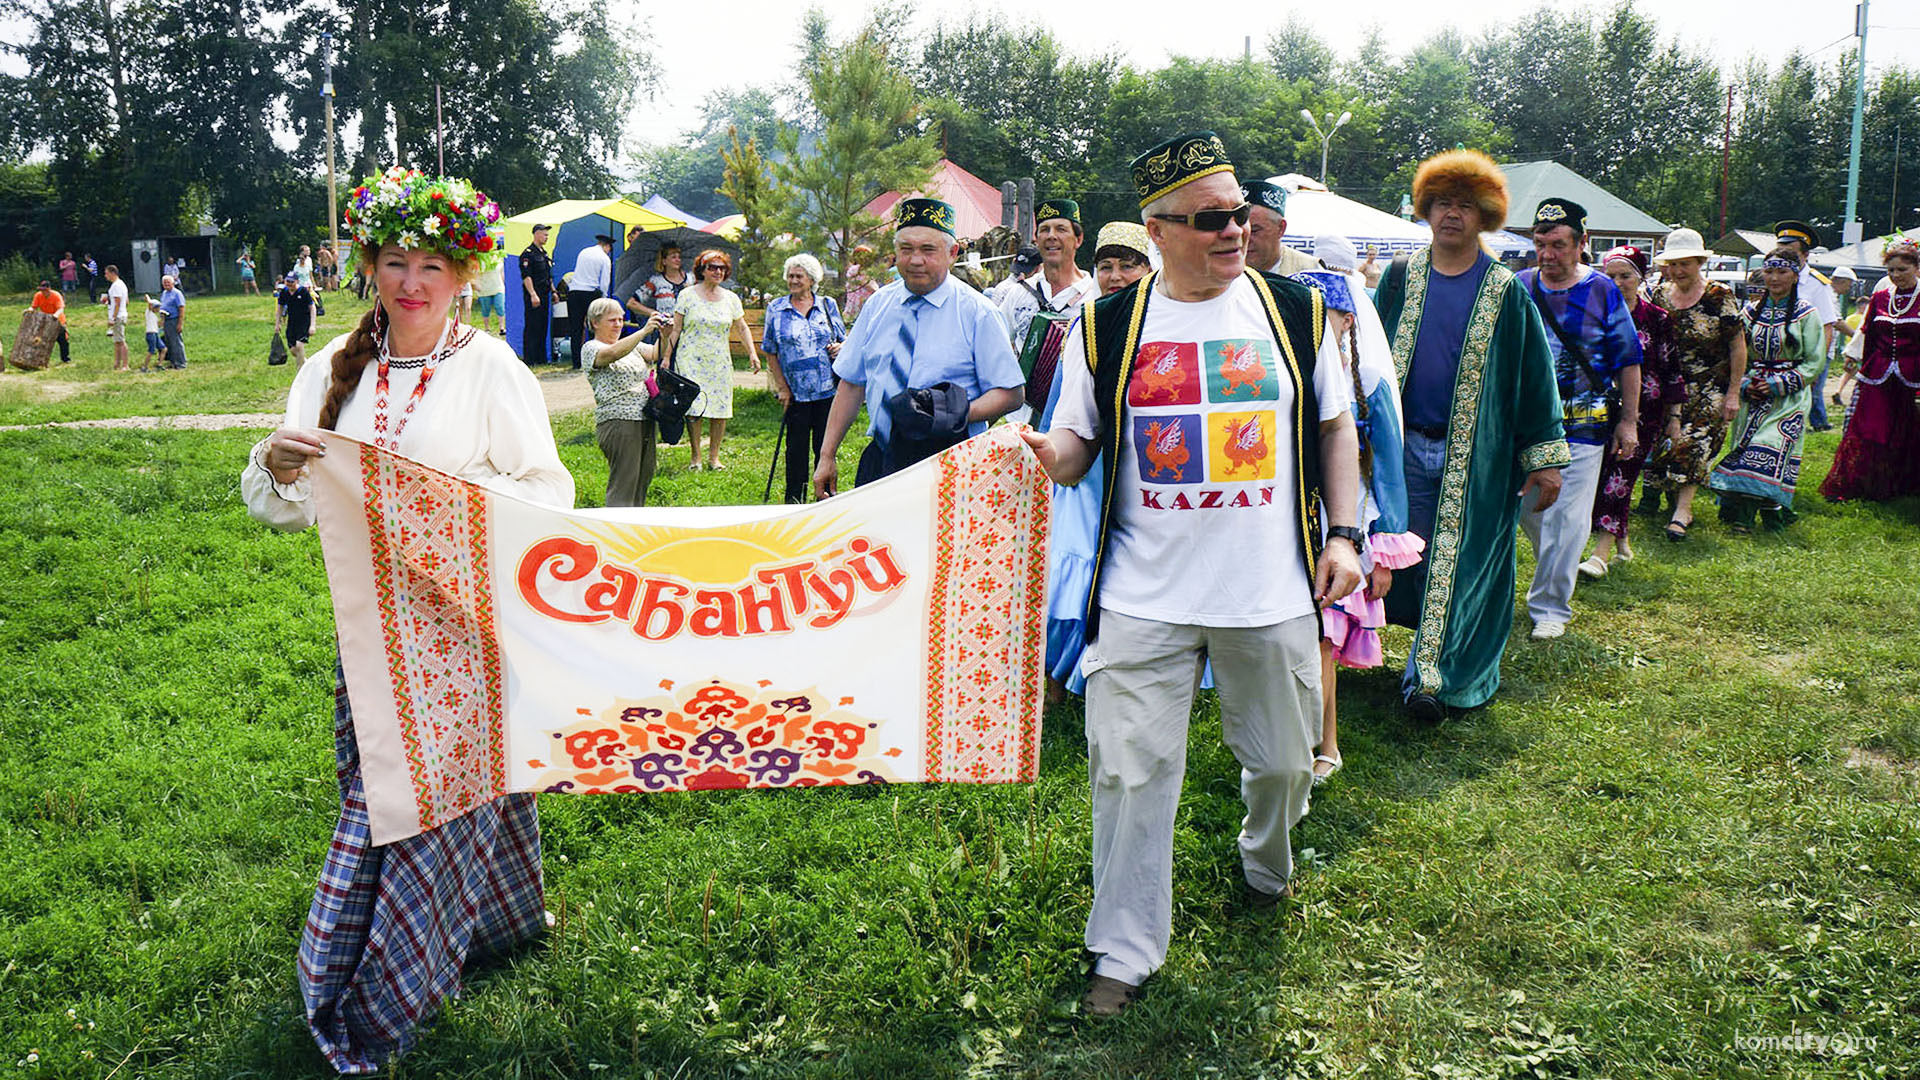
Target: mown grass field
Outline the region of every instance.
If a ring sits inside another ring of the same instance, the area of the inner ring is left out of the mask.
[[[1920,1075],[1920,597],[1913,580],[1920,502],[1830,508],[1813,491],[1836,442],[1828,433],[1810,447],[1801,521],[1786,535],[1733,541],[1703,512],[1692,543],[1670,546],[1637,521],[1640,559],[1581,589],[1567,639],[1509,646],[1505,690],[1491,708],[1433,729],[1410,728],[1393,708],[1395,678],[1384,671],[1342,680],[1345,767],[1294,838],[1304,870],[1297,902],[1262,918],[1236,896],[1237,772],[1208,697],[1197,716],[1176,844],[1175,940],[1170,961],[1132,1012],[1112,1023],[1079,1018],[1089,830],[1082,715],[1074,703],[1049,712],[1040,781],[1032,786],[543,799],[550,935],[479,973],[394,1075],[469,1077],[1908,1077]],[[0,434],[0,1075],[27,1077],[295,1077],[327,1075],[301,1020],[293,953],[337,806],[330,733],[331,619],[317,538],[271,534],[245,517],[235,480],[253,431],[28,430]],[[0,376],[0,423],[175,412],[274,411],[287,376],[262,365],[266,303],[214,300],[188,328],[195,367],[169,376],[112,376],[100,334],[78,327],[75,371]],[[662,503],[758,500],[777,413],[764,394],[743,393],[725,474],[665,470],[654,491]],[[555,422],[562,453],[591,504],[606,476],[585,415]]]

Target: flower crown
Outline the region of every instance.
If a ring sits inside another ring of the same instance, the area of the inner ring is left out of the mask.
[[[369,178],[353,191],[343,218],[357,243],[370,246],[398,245],[402,248],[433,251],[458,261],[477,259],[483,271],[491,269],[503,259],[504,235],[495,226],[501,215],[499,206],[464,179],[426,176],[418,170],[396,166]]]

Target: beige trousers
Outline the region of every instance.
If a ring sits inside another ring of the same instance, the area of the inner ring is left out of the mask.
[[[1190,713],[1204,662],[1210,661],[1220,700],[1224,740],[1242,766],[1241,791],[1247,810],[1238,840],[1246,881],[1263,892],[1280,892],[1293,873],[1289,831],[1306,812],[1312,779],[1311,763],[1322,716],[1318,620],[1310,615],[1259,628],[1220,628],[1153,622],[1102,610],[1099,636],[1083,655],[1087,686],[1086,724],[1092,794],[1094,899],[1086,927],[1086,947],[1098,957],[1095,973],[1138,985],[1164,962],[1171,935],[1173,832],[1185,770]]]

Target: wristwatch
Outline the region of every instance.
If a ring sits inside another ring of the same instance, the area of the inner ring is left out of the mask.
[[[1327,531],[1328,538],[1344,538],[1349,540],[1357,554],[1364,550],[1365,536],[1361,530],[1352,526],[1330,526]]]

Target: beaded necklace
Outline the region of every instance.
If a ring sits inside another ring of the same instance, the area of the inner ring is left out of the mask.
[[[472,328],[463,328],[453,320],[443,332],[434,352],[421,361],[421,372],[403,411],[389,433],[390,386],[389,381],[390,368],[397,363],[404,367],[415,366],[413,361],[394,361],[390,353],[389,334],[383,333],[380,340],[374,410],[374,444],[384,449],[397,450],[401,434],[440,364],[471,341],[476,331]]]

